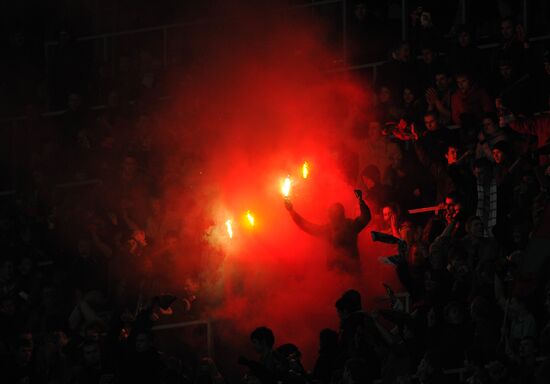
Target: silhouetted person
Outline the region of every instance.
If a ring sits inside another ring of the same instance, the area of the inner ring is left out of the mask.
[[[373,383],[371,379],[368,372],[368,364],[365,359],[357,358],[353,358],[346,361],[344,369],[341,384],[366,384]]]
[[[314,378],[324,384],[330,383],[334,372],[335,371],[342,366],[338,352],[338,334],[336,331],[329,329],[323,329],[320,333],[319,339],[320,345],[317,359],[312,374]]]
[[[339,360],[345,362],[351,359],[355,359],[359,358],[369,361],[369,376],[372,375],[371,379],[378,376],[380,372],[380,360],[377,351],[382,344],[382,340],[378,331],[370,316],[362,308],[360,292],[352,289],[344,292],[340,298],[336,301],[335,305],[340,321],[338,347]]]
[[[153,335],[151,330],[138,330],[135,334],[134,343],[123,357],[123,360],[120,372],[120,382],[135,383],[141,382],[146,383],[160,383],[161,373],[164,368],[163,362],[161,358],[161,354],[154,348],[153,341]]]
[[[328,211],[328,223],[324,224],[314,224],[306,220],[295,211],[292,204],[289,200],[285,200],[285,205],[293,220],[302,230],[311,235],[325,239],[330,242],[336,253],[334,257],[328,260],[329,268],[336,268],[342,271],[353,273],[359,272],[359,252],[357,244],[357,238],[359,233],[367,226],[371,219],[371,214],[370,210],[364,201],[360,190],[356,190],[355,192],[359,202],[361,213],[357,218],[351,219],[346,217],[344,208],[341,203],[336,203],[331,206]]]
[[[100,346],[97,341],[91,340],[86,340],[82,346],[82,365],[78,370],[76,375],[75,382],[79,384],[89,384],[101,382],[107,383],[112,381],[115,373],[111,367],[106,367],[102,358],[102,354]]]
[[[239,363],[248,367],[251,375],[263,384],[272,384],[276,383],[282,379],[288,370],[288,365],[283,356],[277,351],[273,349],[275,339],[272,330],[266,327],[258,327],[250,334],[250,339],[260,359],[259,362],[247,359],[243,357],[239,358]]]

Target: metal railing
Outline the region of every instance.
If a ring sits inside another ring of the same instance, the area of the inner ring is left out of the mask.
[[[212,322],[209,318],[205,320],[198,320],[182,322],[174,323],[170,324],[156,325],[152,327],[153,331],[157,332],[165,330],[170,330],[187,327],[201,325],[206,325],[206,345],[207,349],[208,357],[214,358],[214,344],[212,328]]]
[[[243,17],[235,16],[236,17],[210,18],[206,18],[183,22],[151,27],[147,27],[123,31],[92,35],[80,37],[75,39],[76,42],[83,42],[102,41],[103,59],[106,63],[109,59],[109,49],[108,40],[117,37],[128,36],[154,32],[158,32],[162,34],[162,60],[163,66],[166,66],[168,61],[168,44],[170,31],[180,28],[190,27],[205,24],[209,24],[218,22],[237,21]],[[343,31],[347,29],[346,0],[320,0],[307,3],[278,8],[271,10],[274,13],[318,7],[326,5],[341,4],[342,10],[341,18]],[[46,70],[49,68],[50,58],[50,49],[61,44],[56,40],[51,40],[44,43],[44,52],[45,56]],[[347,48],[346,33],[342,33],[342,45],[344,52],[344,57]]]
[[[378,61],[378,62],[349,66],[329,70],[329,72],[343,72],[367,69],[373,70],[372,71],[373,84],[375,84],[378,71],[378,69],[388,61]],[[27,119],[27,116],[18,116],[14,117],[0,119],[0,123],[9,124],[13,126],[10,128],[14,130],[18,128],[18,123]],[[535,43],[550,40],[550,34],[538,36],[529,39],[529,43]],[[58,110],[56,111],[46,112],[41,115],[44,117],[54,117],[59,116],[66,112],[66,110]],[[498,47],[498,43],[491,43],[477,46],[481,49],[485,50]],[[15,192],[12,188],[8,190],[0,191],[0,197],[10,196],[15,194]],[[99,111],[105,109],[106,105],[96,105],[89,108],[93,111]],[[128,104],[131,105],[135,103],[135,101],[129,101]],[[332,3],[335,1],[329,1],[326,3]],[[67,183],[73,183],[72,181]],[[160,98],[163,99],[167,98]]]
[[[330,69],[326,72],[348,72],[368,69],[372,70],[372,74],[373,84],[375,84],[379,68],[389,61],[387,60],[383,60],[369,63],[353,65]],[[530,43],[535,43],[550,40],[550,34],[533,37],[528,39]],[[478,45],[478,48],[482,50],[487,50],[499,47],[499,43],[487,43]],[[17,116],[8,118],[0,119],[0,122],[8,122],[25,120],[27,116]],[[58,116],[67,111],[65,110],[58,110],[44,113],[42,116],[47,117]],[[90,108],[92,110],[101,110],[105,108],[105,105],[97,105]],[[343,1],[341,0],[329,0],[322,3],[333,3]],[[135,101],[129,101],[130,106]]]
[[[402,302],[403,306],[403,309],[405,313],[410,313],[411,309],[411,301],[410,294],[407,292],[401,292],[393,294],[395,295],[393,296],[398,299]],[[387,295],[385,296],[377,297],[376,300],[380,302],[391,301],[392,299],[393,298]]]
[[[383,65],[389,61],[387,60],[363,64],[361,64],[342,67],[329,70],[329,72],[344,72],[361,70],[368,69],[372,69],[372,75],[373,83],[376,83],[377,73],[378,75],[378,69]],[[545,41],[550,40],[550,34],[546,34],[530,38],[528,40],[529,43],[536,43]],[[497,48],[499,45],[499,43],[487,43],[483,44],[479,44],[478,48],[482,50],[487,50]],[[441,52],[438,56],[444,56]]]
[[[198,25],[240,19],[236,16],[232,18],[205,18],[186,22],[149,27],[81,37],[76,39],[77,42],[85,42],[102,41],[103,60],[107,62],[114,53],[109,51],[108,41],[117,37],[137,35],[145,33],[153,33],[158,32],[162,34],[162,62],[165,67],[168,62],[169,42],[170,32],[179,28],[192,27]],[[344,58],[346,57],[347,45],[347,7],[349,3],[345,0],[319,0],[287,7],[273,9],[272,12],[281,12],[318,7],[337,4],[341,4],[342,48]],[[387,60],[330,69],[328,72],[347,72],[363,70],[372,71],[372,83],[375,84],[380,67],[387,62]],[[403,40],[408,37],[407,29],[408,11],[408,0],[401,0],[401,33]],[[18,129],[18,122],[26,120],[26,115],[0,119],[0,123],[4,123],[4,128],[15,130]],[[45,60],[47,67],[50,61],[49,51],[53,47],[60,45],[59,41],[48,41],[44,44]],[[461,22],[466,22],[466,0],[460,0],[458,8]],[[529,38],[529,42],[533,43],[550,40],[550,34]],[[55,117],[63,114],[66,110],[57,110],[44,113],[43,117]],[[497,47],[498,43],[481,44],[477,47],[485,50]],[[527,0],[523,4],[524,26],[527,30]],[[94,110],[103,110],[105,105],[96,105],[89,109]],[[6,194],[0,192],[0,196]]]

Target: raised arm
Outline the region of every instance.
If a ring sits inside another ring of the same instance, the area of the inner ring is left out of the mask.
[[[312,223],[305,219],[295,211],[292,204],[289,200],[285,200],[285,207],[289,212],[292,219],[297,225],[301,229],[305,232],[313,236],[321,237],[321,236],[325,235],[325,227],[321,225]]]
[[[536,135],[535,125],[534,124],[532,119],[515,119],[515,118],[509,122],[508,126],[513,130],[519,133],[523,134],[532,135]]]
[[[361,190],[356,190],[355,192],[359,202],[360,211],[360,215],[354,220],[354,225],[356,232],[359,232],[365,228],[371,220],[371,213],[369,208],[365,202],[362,198]]]
[[[442,118],[447,124],[451,119],[451,110],[444,105],[443,101],[438,96],[436,90],[432,88],[427,89],[425,94],[428,105],[428,110],[431,111],[436,110],[439,114],[440,118]]]

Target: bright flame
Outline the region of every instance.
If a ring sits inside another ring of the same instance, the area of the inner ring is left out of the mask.
[[[228,235],[231,240],[233,238],[233,234],[232,225],[231,219],[228,219],[225,223]]]
[[[288,197],[290,193],[291,187],[291,180],[289,176],[287,176],[284,180],[282,184],[281,191],[284,197]]]
[[[306,161],[305,161],[302,166],[302,175],[304,179],[307,179],[309,174],[309,163]]]
[[[246,214],[246,217],[250,225],[253,226],[255,225],[255,219],[253,215],[251,213],[249,209]]]

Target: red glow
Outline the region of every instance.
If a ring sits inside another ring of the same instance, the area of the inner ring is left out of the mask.
[[[249,225],[253,227],[255,224],[255,219],[249,209],[246,214],[246,218],[249,224]]]
[[[255,12],[247,22],[222,26],[213,33],[194,33],[190,49],[205,56],[198,58],[184,84],[172,90],[174,102],[171,109],[162,112],[157,146],[162,149],[177,148],[175,157],[162,157],[164,204],[183,219],[180,225],[184,247],[177,269],[183,277],[193,270],[203,270],[202,295],[221,296],[207,315],[231,320],[240,333],[221,335],[231,341],[236,337],[246,342],[248,333],[257,326],[266,325],[274,330],[278,343],[294,342],[302,349],[307,364],[311,363],[318,348],[318,332],[325,327],[337,327],[338,322],[334,302],[345,289],[358,288],[366,295],[365,303],[375,295],[384,295],[382,281],[393,283],[396,289],[393,267],[377,263],[377,257],[394,254],[395,250],[373,246],[366,230],[360,235],[360,248],[364,269],[362,282],[326,269],[326,258],[332,250],[325,242],[301,232],[290,219],[281,194],[291,199],[295,209],[312,222],[327,222],[327,206],[338,201],[344,205],[348,216],[358,215],[358,209],[353,192],[354,185],[347,180],[339,164],[339,151],[351,145],[353,128],[367,124],[371,98],[364,84],[350,74],[332,74],[321,68],[337,55],[323,44],[323,27],[306,19],[290,24]],[[262,221],[246,219],[255,231],[239,231],[230,213],[247,211],[248,207],[254,207],[253,217]],[[315,165],[315,178],[299,168],[307,155],[308,163]],[[279,190],[277,183],[289,171]]]
[[[289,176],[287,176],[283,181],[282,183],[281,190],[282,195],[286,198],[288,198],[290,195],[292,182]]]
[[[306,161],[305,161],[302,166],[302,175],[303,179],[307,179],[309,175],[309,163]]]
[[[233,237],[233,233],[232,222],[229,218],[225,223],[228,235],[231,240]]]

